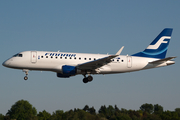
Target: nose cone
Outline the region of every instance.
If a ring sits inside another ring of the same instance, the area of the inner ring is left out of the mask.
[[[8,60],[4,61],[2,64],[3,66],[8,67],[8,66],[10,63],[10,61]]]

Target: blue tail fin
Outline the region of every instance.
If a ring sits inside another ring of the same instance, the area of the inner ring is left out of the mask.
[[[166,54],[168,47],[171,37],[172,31],[174,29],[169,28],[165,28],[153,41],[144,51],[134,54],[131,56],[147,57],[153,58],[157,58],[162,59],[166,57]]]

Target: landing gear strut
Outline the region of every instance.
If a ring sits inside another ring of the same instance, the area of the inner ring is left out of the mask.
[[[27,74],[28,76],[28,71],[30,70],[23,69],[23,73],[24,71],[26,75],[24,78],[24,80],[27,80],[28,79]]]
[[[84,75],[84,77],[83,82],[86,83],[90,82],[94,79],[93,78],[90,74],[87,78],[86,75]]]

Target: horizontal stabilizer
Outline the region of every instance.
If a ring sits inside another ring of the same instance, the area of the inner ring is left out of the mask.
[[[167,58],[166,58],[154,61],[148,63],[152,63],[152,64],[156,63],[160,63],[168,61],[177,57],[169,57]]]

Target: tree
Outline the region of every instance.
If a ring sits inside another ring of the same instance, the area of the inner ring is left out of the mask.
[[[109,105],[107,109],[107,116],[110,117],[114,115],[115,113],[115,108],[114,110],[113,106]]]
[[[84,105],[86,106],[82,109],[87,112],[89,110],[89,106],[88,105]]]
[[[180,112],[180,108],[176,108],[175,111],[176,112]]]
[[[0,114],[0,120],[4,120],[4,115]]]
[[[115,105],[115,112],[120,112],[119,107],[118,109],[117,105]]]
[[[38,112],[40,113],[36,116],[38,116],[38,120],[48,120],[51,116],[51,114],[44,110],[42,112]]]
[[[101,113],[106,114],[107,110],[106,106],[104,105],[103,107],[102,105],[98,112]]]
[[[122,113],[121,115],[117,116],[117,120],[132,120],[128,114],[126,114]]]
[[[150,114],[148,115],[144,117],[143,116],[143,120],[162,120],[158,115],[152,114]]]
[[[28,120],[32,119],[35,120],[38,118],[36,117],[37,113],[36,108],[31,105],[28,101],[24,100],[20,100],[18,101],[13,105],[12,106],[10,110],[9,109],[6,115],[10,117],[12,119],[24,120]]]
[[[96,115],[96,109],[95,111],[94,107],[92,107],[88,109],[88,112],[93,115]]]
[[[96,113],[96,109],[95,111],[94,107],[89,108],[89,106],[88,105],[84,105],[86,106],[82,109],[86,112],[90,112],[88,113],[95,115]]]
[[[176,112],[167,111],[163,112],[160,116],[162,120],[180,120],[178,116],[178,113]]]
[[[154,104],[154,113],[157,114],[161,114],[163,111],[163,107],[160,105],[156,104],[155,106]]]
[[[152,104],[144,103],[146,104],[141,105],[140,110],[143,110],[141,111],[146,112],[150,114],[153,112],[153,105]]]
[[[177,112],[179,117],[180,117],[180,108],[176,108],[175,110],[176,114]]]
[[[52,116],[49,118],[52,120],[62,120],[63,118],[63,112],[64,114],[63,110],[55,110],[57,111],[53,112]]]

